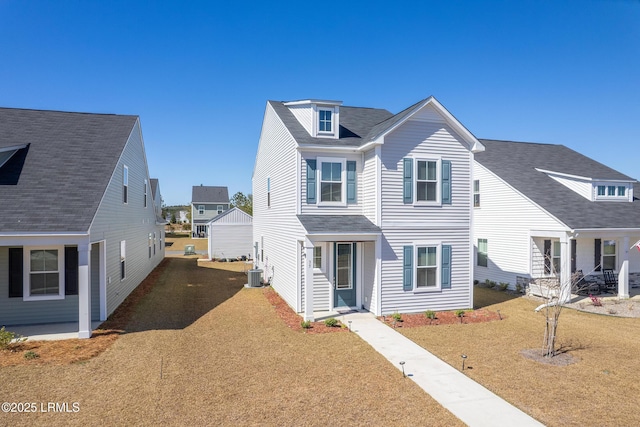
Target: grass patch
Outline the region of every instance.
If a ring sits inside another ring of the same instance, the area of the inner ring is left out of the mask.
[[[449,325],[445,328],[433,327],[404,328],[399,331],[453,366],[459,366],[461,353],[468,356],[466,374],[548,426],[579,426],[599,424],[616,425],[640,425],[640,414],[636,409],[640,386],[637,380],[637,359],[635,355],[640,353],[640,342],[637,338],[640,322],[639,318],[614,318],[566,309],[562,313],[558,330],[561,355],[573,356],[571,363],[558,366],[551,366],[534,361],[523,355],[523,351],[541,349],[545,322],[544,314],[532,311],[540,302],[481,287],[474,287],[475,306],[503,312],[503,321],[472,324]],[[617,396],[603,400],[602,396]]]

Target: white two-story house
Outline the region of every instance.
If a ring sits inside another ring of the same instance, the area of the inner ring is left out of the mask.
[[[347,309],[365,309],[377,315],[392,313],[467,308],[472,306],[473,243],[472,238],[472,176],[474,153],[484,150],[483,145],[434,98],[430,96],[395,115],[383,109],[348,107],[337,101],[307,100],[289,102],[267,101],[253,176],[253,228],[255,259],[265,278],[296,312],[303,313],[306,320],[314,319],[314,313]]]

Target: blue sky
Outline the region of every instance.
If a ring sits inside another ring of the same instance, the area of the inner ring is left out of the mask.
[[[395,113],[432,94],[477,137],[563,144],[637,179],[640,174],[640,1],[602,0],[558,1],[355,1],[327,2],[278,1],[260,2],[234,1],[216,2],[0,0],[0,106],[10,107],[140,115],[151,177],[158,177],[166,205],[190,203],[191,185],[227,185],[230,192],[251,193],[251,175],[266,101],[317,98],[344,101],[344,105],[383,108]]]

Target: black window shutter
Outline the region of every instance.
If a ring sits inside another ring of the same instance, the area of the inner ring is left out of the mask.
[[[23,248],[9,248],[9,298],[19,298],[23,297]]]
[[[77,295],[78,293],[79,270],[78,267],[78,248],[74,246],[72,247],[65,247],[65,262],[65,295]]]
[[[574,238],[571,241],[571,273],[575,273],[577,270],[576,260],[577,246],[577,242]]]
[[[595,271],[601,271],[601,239],[595,239],[594,250],[594,263]]]
[[[551,272],[551,240],[544,240],[544,273],[546,274],[550,274]]]

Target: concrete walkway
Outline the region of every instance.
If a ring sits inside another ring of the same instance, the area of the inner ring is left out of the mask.
[[[36,325],[10,326],[6,330],[17,333],[31,341],[48,340],[78,339],[78,322],[68,322],[66,323],[40,324]],[[92,321],[92,330],[95,330],[102,322],[100,321]]]
[[[470,378],[378,320],[370,313],[355,312],[342,315],[339,319],[348,326],[351,321],[351,330],[362,338],[400,370],[402,369],[400,362],[405,361],[404,369],[409,379],[413,380],[440,404],[469,426],[516,426],[520,427],[531,426],[544,426],[542,424],[519,409],[505,401]]]

